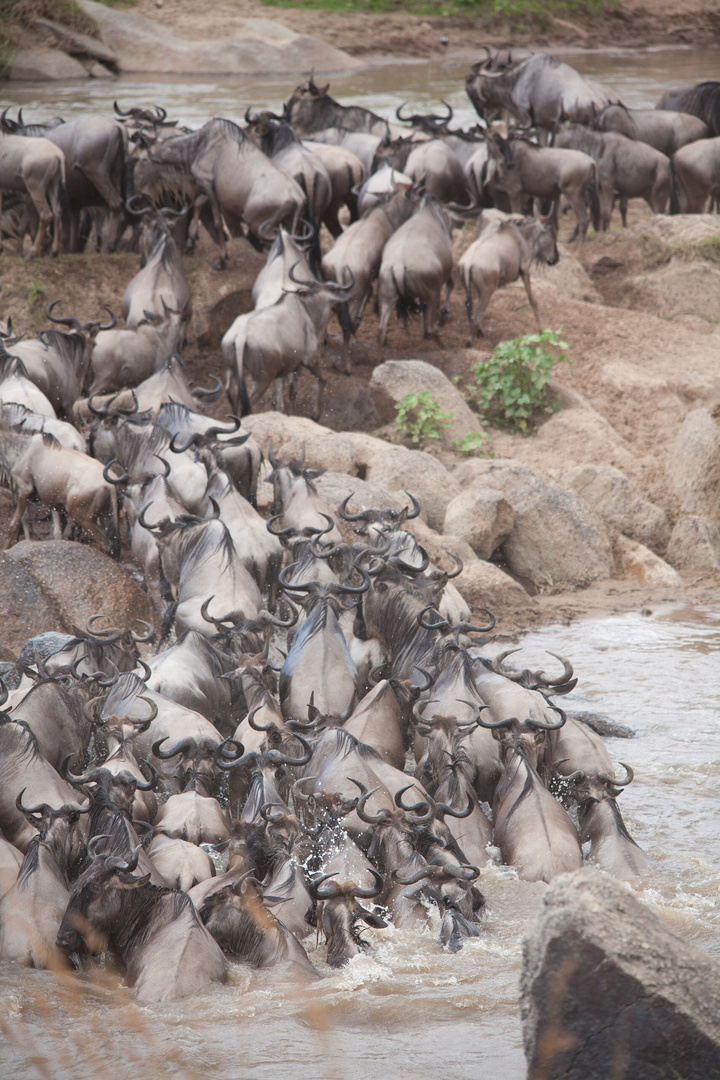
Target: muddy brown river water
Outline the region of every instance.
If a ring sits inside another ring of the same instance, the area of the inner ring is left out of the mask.
[[[100,967],[65,985],[51,975],[0,964],[0,1077],[4,1080],[122,1080],[140,1077],[206,1077],[215,1080],[365,1080],[389,1076],[401,1080],[520,1080],[525,1070],[517,1002],[522,938],[540,906],[545,886],[520,882],[513,869],[493,864],[479,881],[489,903],[481,937],[453,956],[439,948],[436,932],[368,931],[373,949],[338,973],[323,965],[324,948],[310,939],[306,947],[324,978],[309,989],[234,965],[227,986],[171,1006],[138,1010],[116,972]],[[720,774],[720,604],[714,608],[671,608],[543,628],[523,638],[523,663],[544,662],[547,648],[572,659],[580,683],[566,705],[609,714],[638,731],[635,740],[609,740],[612,756],[632,764],[637,776],[620,801],[630,831],[655,861],[652,872],[634,887],[683,937],[720,958],[720,835],[718,805]],[[138,80],[127,77],[111,82],[46,85],[5,84],[4,104],[23,105],[28,119],[111,111],[113,98],[126,106],[159,102],[183,122],[196,125],[214,114],[240,119],[247,105],[278,109],[297,79]],[[462,86],[467,65],[402,62],[332,79],[332,93],[345,102],[363,104],[389,117],[402,101],[431,110],[442,97],[454,107],[458,124],[475,120]],[[567,56],[582,72],[609,83],[629,106],[653,105],[665,86],[718,76],[717,50],[678,51]]]
[[[258,974],[233,964],[229,985],[171,1006],[141,1010],[132,1004],[118,974],[101,968],[59,987],[51,974],[0,965],[0,1070],[3,1080],[87,1080],[174,1076],[243,1080],[364,1080],[390,1076],[403,1080],[520,1080],[525,1071],[517,1002],[522,938],[540,906],[545,886],[518,881],[514,869],[496,864],[483,871],[480,883],[489,903],[482,936],[451,956],[438,945],[436,932],[369,931],[372,949],[338,973],[323,964],[324,948],[308,938],[308,951],[324,977],[312,987],[285,984],[271,973]],[[609,739],[611,755],[635,767],[637,777],[620,801],[630,832],[655,861],[652,872],[634,886],[638,894],[688,940],[720,959],[720,835],[718,805],[720,774],[720,605],[715,608],[671,608],[543,628],[524,637],[522,663],[547,663],[546,648],[571,657],[580,681],[566,707],[602,711],[637,730],[634,740]]]

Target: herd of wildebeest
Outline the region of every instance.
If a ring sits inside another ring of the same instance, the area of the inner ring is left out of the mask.
[[[52,251],[93,242],[112,250],[129,227],[145,258],[121,301],[125,327],[57,315],[58,299],[47,306],[52,328],[24,340],[2,323],[0,473],[18,500],[7,540],[30,535],[30,499],[52,511],[53,536],[84,539],[133,566],[147,593],[158,625],[109,626],[101,611],[71,636],[49,629],[26,642],[16,662],[0,666],[0,958],[42,968],[108,951],[121,962],[140,1002],[152,1003],[192,994],[227,975],[226,957],[315,978],[302,941],[316,929],[327,941],[327,963],[340,966],[367,947],[360,927],[439,927],[439,941],[453,951],[482,932],[482,868],[498,857],[528,881],[547,881],[588,861],[626,880],[649,871],[650,861],[625,828],[616,800],[634,773],[614,763],[600,734],[621,731],[591,714],[567,713],[553,700],[576,686],[570,662],[558,656],[556,674],[512,667],[490,647],[493,615],[471,611],[452,579],[461,573],[434,565],[411,531],[418,504],[367,509],[351,493],[336,507],[322,498],[303,457],[285,461],[241,431],[239,415],[219,423],[205,412],[224,387],[191,388],[180,357],[191,303],[180,250],[204,222],[227,261],[226,234],[241,234],[270,253],[253,289],[254,309],[235,320],[222,342],[228,398],[237,413],[250,411],[273,381],[277,409],[302,364],[314,367],[331,310],[336,309],[347,347],[377,278],[381,344],[392,308],[424,310],[426,333],[436,332],[442,286],[452,283],[451,226],[481,212],[481,233],[460,262],[472,328],[474,288],[482,316],[492,289],[522,275],[529,295],[532,258],[557,259],[555,209],[564,196],[575,213],[580,240],[592,215],[606,228],[614,200],[642,196],[660,213],[674,197],[683,209],[702,210],[720,182],[716,117],[719,83],[667,94],[661,110],[630,110],[556,58],[539,54],[519,63],[491,50],[466,79],[481,124],[471,132],[449,130],[450,115],[412,116],[410,133],[361,108],[340,106],[311,78],[293,93],[281,116],[246,113],[246,128],[221,118],[184,132],[157,107],[28,128],[1,115],[0,188],[15,201],[2,226],[21,237],[36,213],[35,255],[42,253],[52,223]],[[273,484],[272,516],[266,521],[256,508],[259,480]],[[521,216],[532,200],[547,201],[545,217]],[[323,255],[319,241],[323,223],[335,241]],[[343,231],[337,212],[345,205],[352,221]]]

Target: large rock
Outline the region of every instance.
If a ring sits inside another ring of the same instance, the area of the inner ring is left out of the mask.
[[[477,491],[473,486],[459,493],[448,505],[444,518],[443,532],[455,535],[466,541],[480,559],[489,559],[492,554],[510,535],[514,526],[515,516],[511,505],[500,491],[493,490]]]
[[[684,937],[670,929],[626,887],[604,874],[586,870],[558,877],[546,890],[540,915],[524,943],[521,983],[521,1013],[529,1079],[539,1080],[602,1080],[620,1076],[625,1080],[645,1080],[680,1077],[684,1080],[708,1080],[720,1072],[720,970],[717,964]]]
[[[397,417],[396,405],[409,394],[429,393],[445,414],[453,415],[453,424],[442,429],[442,442],[449,447],[454,441],[468,434],[480,432],[481,426],[477,417],[468,406],[462,395],[444,374],[434,365],[418,360],[391,360],[379,365],[374,369],[370,382],[370,391],[381,421],[386,424],[394,422]]]
[[[679,570],[700,573],[715,573],[720,571],[720,531],[710,520],[693,515],[687,515],[680,518],[672,532],[666,554],[668,562]]]
[[[9,549],[8,553],[12,560],[38,582],[45,596],[58,612],[62,625],[44,625],[42,629],[63,629],[70,631],[74,625],[83,629],[87,618],[96,613],[104,613],[107,621],[99,626],[114,625],[126,630],[134,625],[137,618],[153,624],[154,618],[149,598],[116,562],[88,545],[66,541],[24,541]]]
[[[70,631],[57,604],[47,594],[38,580],[23,566],[3,551],[0,555],[0,595],[2,599],[2,621],[0,625],[0,649],[9,651],[13,656],[18,655],[23,645],[30,637],[48,630]]]
[[[192,39],[181,37],[168,27],[123,10],[108,7],[93,0],[79,0],[80,6],[99,26],[105,42],[115,54],[120,71],[159,74],[249,74],[307,72],[313,68],[317,71],[349,71],[362,66],[360,61],[312,36],[296,33],[283,25],[268,19],[252,18],[233,22],[240,32],[222,39]]]
[[[706,517],[720,527],[720,426],[715,415],[705,408],[700,408],[688,413],[671,448],[667,468],[667,476],[672,489],[679,498],[682,513]]]
[[[632,307],[639,307],[668,316],[691,314],[714,319],[720,304],[720,271],[705,261],[687,262],[673,259],[668,265],[654,272],[627,279],[624,284],[626,295]]]
[[[615,540],[615,553],[620,569],[626,574],[636,578],[647,585],[660,588],[677,588],[683,585],[682,579],[674,568],[645,546],[620,534]]]
[[[243,428],[251,432],[266,452],[271,438],[274,453],[278,459],[297,458],[305,446],[305,462],[308,467],[355,476],[394,495],[403,504],[406,500],[405,490],[412,493],[421,504],[423,517],[433,529],[442,530],[446,506],[459,491],[459,487],[439,460],[426,452],[408,449],[365,434],[354,432],[336,433],[305,418],[289,417],[277,412],[267,412],[249,416],[243,420]]]
[[[653,549],[664,549],[670,534],[670,527],[664,511],[659,507],[636,496],[633,492],[626,476],[619,470],[609,465],[584,464],[559,471],[557,479],[563,486],[583,499],[612,527]]]
[[[591,581],[611,577],[614,565],[611,546],[604,523],[587,504],[555,482],[546,480],[518,461],[500,459],[492,461],[477,460],[465,463],[453,475],[463,485],[471,485],[466,489],[468,513],[472,517],[472,499],[477,500],[478,510],[484,512],[492,499],[503,500],[511,507],[514,517],[511,533],[499,547],[513,574],[537,588],[562,585],[570,587],[579,586]]]
[[[479,559],[475,559],[465,565],[461,574],[454,582],[471,609],[486,608],[497,616],[511,616],[537,607],[537,602],[531,598],[521,584],[490,562]]]
[[[79,56],[115,67],[117,62],[114,52],[102,42],[85,34],[80,33],[49,18],[39,17],[33,21],[34,28],[46,33],[59,43],[62,48],[72,56]]]
[[[5,77],[15,81],[57,81],[83,79],[89,78],[88,72],[79,61],[59,50],[19,49],[14,54],[10,63],[4,72]]]

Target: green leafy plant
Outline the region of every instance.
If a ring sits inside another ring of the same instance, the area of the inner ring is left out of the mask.
[[[562,331],[546,330],[539,334],[533,334],[500,343],[487,361],[480,361],[470,369],[476,383],[468,395],[470,405],[494,425],[527,435],[532,429],[532,416],[539,411],[554,413],[560,406],[559,400],[552,397],[549,387],[553,366],[559,362],[571,363],[564,351],[569,346],[559,337]]]
[[[28,304],[30,308],[34,308],[38,303],[46,298],[46,290],[43,284],[36,281],[32,281],[28,290]]]
[[[479,432],[469,433],[452,441],[454,445],[463,453],[470,454],[484,455],[486,452],[486,445],[490,439],[489,434],[484,430]]]
[[[438,441],[442,438],[443,430],[452,425],[455,418],[453,413],[446,414],[428,391],[417,393],[410,393],[394,406],[397,412],[395,424],[401,439],[408,439],[415,444]]]

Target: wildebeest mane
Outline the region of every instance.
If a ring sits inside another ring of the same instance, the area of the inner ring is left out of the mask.
[[[37,871],[39,864],[39,856],[40,838],[37,834],[30,841],[26,849],[25,854],[17,880],[17,885],[24,886],[33,873]]]

